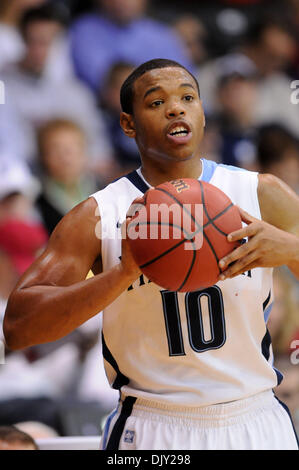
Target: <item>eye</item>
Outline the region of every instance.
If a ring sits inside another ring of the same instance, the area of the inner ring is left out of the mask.
[[[151,103],[151,107],[156,107],[160,106],[163,102],[163,100],[155,100],[155,101]]]
[[[193,101],[194,99],[195,98],[191,95],[185,95],[183,99],[187,101]]]

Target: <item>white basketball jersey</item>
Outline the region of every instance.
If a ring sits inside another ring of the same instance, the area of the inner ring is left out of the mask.
[[[181,406],[203,406],[242,399],[276,386],[281,381],[282,375],[271,366],[273,362],[271,340],[266,325],[273,300],[272,269],[258,268],[232,279],[227,279],[209,288],[194,292],[181,293],[164,290],[142,275],[103,312],[103,352],[106,372],[111,386],[120,390],[123,394],[156,402],[177,404]],[[119,263],[121,255],[120,225],[125,219],[127,211],[134,199],[141,196],[150,187],[143,178],[139,169],[115,181],[102,190],[92,195],[97,201],[102,221],[102,258],[104,271]],[[257,194],[258,174],[202,159],[203,169],[200,179],[214,185],[226,193],[231,200],[256,218],[261,218]]]

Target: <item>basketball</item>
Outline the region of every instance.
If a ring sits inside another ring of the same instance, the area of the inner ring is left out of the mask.
[[[209,183],[190,178],[186,178],[163,183],[147,191],[143,197],[135,200],[128,211],[128,215],[132,217],[127,228],[127,237],[134,259],[147,278],[166,290],[183,292],[199,290],[214,285],[217,281],[220,273],[219,260],[238,246],[240,242],[227,242],[227,234],[242,228],[242,222],[238,209],[224,192]]]

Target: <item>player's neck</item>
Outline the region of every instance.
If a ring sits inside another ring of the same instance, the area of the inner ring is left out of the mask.
[[[202,163],[200,159],[194,159],[183,162],[174,162],[170,165],[168,161],[165,166],[165,163],[160,163],[149,161],[142,161],[141,171],[144,178],[151,186],[156,186],[164,182],[182,178],[199,178],[202,172]]]

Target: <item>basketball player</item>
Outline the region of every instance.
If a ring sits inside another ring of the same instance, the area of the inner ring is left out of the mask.
[[[137,140],[142,162],[139,169],[119,179],[74,208],[58,225],[45,251],[20,280],[9,300],[4,323],[4,331],[8,346],[13,349],[25,348],[34,344],[57,340],[103,310],[103,352],[107,374],[112,387],[120,390],[119,406],[108,419],[102,437],[102,449],[297,449],[298,445],[290,417],[284,406],[275,398],[272,390],[281,380],[281,375],[272,365],[271,341],[266,325],[273,300],[271,272],[274,266],[285,265],[299,278],[299,199],[293,191],[277,178],[218,164],[200,157],[200,146],[204,130],[205,120],[197,82],[187,70],[175,62],[158,59],[141,65],[126,80],[121,89],[121,125],[126,135]],[[209,182],[223,190],[240,209],[244,227],[228,236],[230,240],[249,238],[247,242],[220,261],[222,273],[217,284],[211,288],[185,294],[165,291],[144,277],[133,260],[126,240],[121,240],[118,234],[132,200],[143,195],[148,188],[166,181],[187,177],[193,177]],[[210,336],[202,327],[204,314],[210,322]],[[91,266],[96,274],[93,278],[84,280]],[[102,241],[98,236],[101,228]]]

